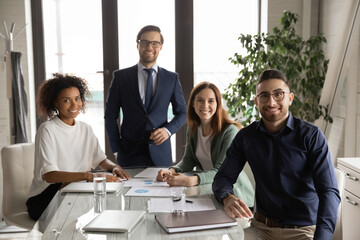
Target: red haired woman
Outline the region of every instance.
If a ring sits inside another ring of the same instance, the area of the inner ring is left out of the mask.
[[[184,155],[181,161],[167,170],[159,170],[157,177],[157,181],[165,181],[171,186],[192,186],[212,183],[215,175],[223,162],[225,158],[226,152],[236,134],[242,126],[237,122],[230,120],[227,113],[222,106],[220,90],[214,84],[207,82],[202,82],[194,87],[190,95],[187,112],[188,135],[188,139]],[[244,170],[239,176],[234,187],[234,191],[236,195],[245,201],[252,208],[254,200],[254,190],[250,181]],[[195,167],[196,171],[194,176],[187,176],[181,173],[192,171]]]

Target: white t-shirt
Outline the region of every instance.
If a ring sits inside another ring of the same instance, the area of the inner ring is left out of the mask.
[[[207,135],[209,136],[204,137],[202,133],[202,129],[201,124],[198,128],[196,154],[195,154],[202,167],[204,171],[208,171],[214,168],[211,157],[211,147],[210,142],[211,144],[211,137],[210,139],[211,134]]]
[[[50,120],[41,124],[36,134],[35,143],[35,154],[34,177],[30,188],[29,197],[37,195],[47,188],[51,184],[44,181],[42,177],[45,173],[53,171],[85,172],[97,167],[103,160],[107,158],[105,154],[99,145],[98,141],[90,125],[77,120],[73,126],[68,125],[62,122],[57,116]]]

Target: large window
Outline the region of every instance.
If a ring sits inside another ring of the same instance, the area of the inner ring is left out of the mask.
[[[258,30],[258,1],[238,0],[228,0],[224,1],[218,0],[214,0],[198,1],[194,0],[194,79],[194,84],[204,81],[208,81],[217,85],[221,92],[232,82],[238,77],[239,69],[228,60],[235,52],[240,53],[245,53],[238,39],[241,33],[246,34],[256,34]]]
[[[98,139],[102,149],[105,149],[104,121],[103,82],[103,76],[101,72],[103,68],[102,31],[101,0],[55,0],[53,1],[43,1],[43,14],[46,70],[46,77],[50,78],[53,73],[57,72],[74,74],[87,80],[92,96],[87,105],[87,110],[85,114],[80,114],[76,119],[89,123]]]
[[[164,44],[157,61],[158,65],[171,71],[175,71],[175,29],[174,0],[154,0],[150,1],[146,0],[133,0],[129,1],[123,0],[118,0],[119,38],[119,56],[120,68],[130,67],[134,65],[140,60],[136,46],[136,36],[141,28],[147,25],[156,25],[160,28],[164,37]]]
[[[136,36],[141,28],[147,25],[156,25],[160,28],[164,38],[164,44],[157,60],[159,66],[171,71],[175,71],[175,31],[174,0],[155,0],[151,1],[145,0],[131,0],[133,1],[118,0],[119,50],[119,58],[120,68],[124,68],[132,66],[138,63],[139,57],[136,42]],[[175,161],[176,151],[176,134],[171,137],[173,161]],[[168,111],[168,116],[169,122],[173,117],[172,108],[170,104]]]
[[[71,73],[84,78],[89,82],[90,89],[93,95],[85,115],[80,115],[77,119],[90,123],[103,149],[105,149],[104,104],[103,64],[102,23],[102,2],[107,0],[58,0],[48,1],[43,0],[43,15],[45,46],[46,77],[49,78],[53,72]],[[258,1],[238,0],[208,0],[204,1],[194,0],[194,66],[195,84],[205,80],[215,83],[222,92],[238,75],[239,69],[228,60],[235,52],[242,53],[241,45],[238,40],[240,33],[249,34],[257,33],[258,19]],[[119,68],[125,68],[135,65],[139,59],[136,43],[136,37],[139,30],[146,25],[156,25],[160,27],[165,39],[163,48],[158,59],[158,65],[171,71],[175,71],[175,0],[134,0],[130,1],[118,0],[117,4],[119,41]],[[171,137],[173,153],[175,157],[175,137]],[[173,117],[171,107],[168,113],[169,120]],[[104,29],[105,33],[111,31],[111,29]],[[187,79],[181,79],[184,83]]]

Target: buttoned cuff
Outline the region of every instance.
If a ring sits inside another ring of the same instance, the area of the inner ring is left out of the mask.
[[[170,137],[171,137],[171,133],[167,128],[163,127],[163,130],[164,128],[167,132],[169,136]]]

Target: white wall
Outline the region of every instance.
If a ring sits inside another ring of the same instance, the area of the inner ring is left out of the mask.
[[[28,23],[28,25],[24,31],[14,40],[13,50],[22,53],[21,64],[25,85],[25,90],[28,96],[29,108],[30,114],[28,114],[28,124],[29,130],[28,134],[31,142],[33,139],[35,124],[35,119],[34,88],[33,79],[32,48],[31,31],[30,0],[0,0],[0,32],[5,36],[5,30],[3,24],[4,19],[9,31],[12,23],[15,23],[14,35],[16,35],[25,24]],[[6,96],[6,81],[5,64],[3,56],[6,50],[5,46],[5,42],[3,38],[0,38],[0,118],[0,150],[4,146],[11,144],[10,139],[10,129],[9,125],[10,118],[9,105],[9,101]],[[0,169],[0,206],[2,206],[2,193],[3,189],[2,166]],[[0,208],[0,215],[2,218],[2,208]]]
[[[330,59],[332,55],[333,51],[339,32],[339,28],[334,28],[338,23],[341,16],[344,5],[344,1],[330,0],[325,1],[321,0],[320,2],[319,23],[319,29],[325,36],[328,42],[323,47],[326,57]],[[339,101],[340,105],[334,109],[332,129],[331,133],[329,133],[327,137],[330,150],[333,161],[335,164],[337,156],[342,156],[344,152],[344,131],[345,107],[344,90],[343,88]],[[323,91],[327,91],[326,87]]]
[[[343,12],[348,2],[353,0],[346,0],[342,1],[334,0],[268,0],[268,31],[272,31],[274,26],[279,26],[278,19],[281,17],[284,10],[289,10],[298,14],[300,19],[295,28],[297,33],[305,38],[309,32],[313,34],[323,33],[328,42],[322,46],[327,58],[331,61],[331,57],[338,57],[333,55],[334,46],[341,36],[343,27],[339,25],[346,16]],[[327,136],[329,147],[334,164],[336,164],[337,157],[349,157],[360,156],[360,79],[360,71],[358,67],[352,66],[347,66],[346,81],[340,87],[341,93],[335,100],[336,104],[332,116],[334,121],[331,126],[331,130]],[[359,65],[359,47],[353,51],[355,52],[351,63]],[[328,88],[324,88],[323,92],[331,91]],[[309,16],[311,18],[309,23]]]
[[[357,0],[346,0],[342,1],[332,0],[320,0],[319,28],[322,33],[323,32],[328,42],[324,47],[325,54],[330,58],[328,73],[324,87],[321,101],[325,106],[329,101],[327,95],[333,91],[334,87],[337,83],[331,79],[338,75],[337,71],[343,64],[343,70],[340,79],[338,89],[339,94],[335,95],[332,115],[334,122],[326,130],[329,146],[334,163],[336,166],[338,157],[360,157],[360,81],[359,62],[360,58],[359,43],[359,35],[356,35],[355,44],[347,47],[351,48],[348,60],[343,63],[339,61],[344,53],[344,51],[337,51],[341,48],[346,48],[347,29],[350,29],[352,18],[351,12],[357,4]]]

